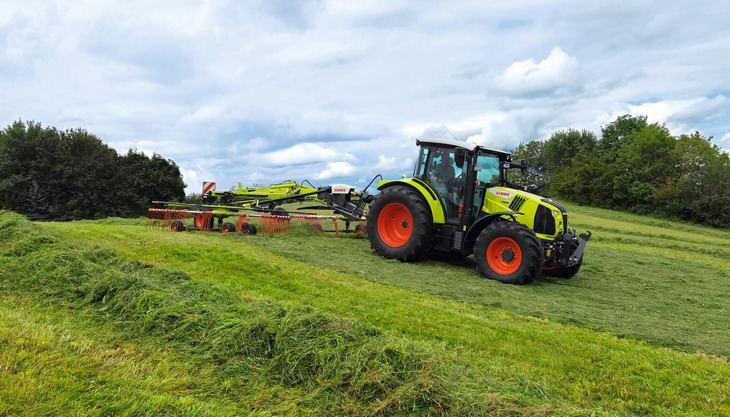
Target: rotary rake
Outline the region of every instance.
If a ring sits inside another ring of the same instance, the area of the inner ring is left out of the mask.
[[[358,193],[350,186],[339,184],[315,188],[305,180],[308,186],[290,180],[279,184],[249,187],[243,188],[239,182],[237,190],[219,192],[215,190],[215,183],[203,182],[203,193],[200,204],[193,204],[159,201],[152,202],[159,207],[149,208],[147,224],[148,228],[178,232],[190,231],[250,234],[262,233],[273,234],[289,232],[291,221],[307,222],[318,231],[340,233],[365,233],[365,206],[374,199],[366,190]],[[297,213],[291,213],[280,205],[297,202],[304,205],[296,209]],[[333,215],[321,215],[321,211],[332,211]],[[333,229],[324,228],[332,221]],[[344,222],[344,228],[340,227],[340,222]]]

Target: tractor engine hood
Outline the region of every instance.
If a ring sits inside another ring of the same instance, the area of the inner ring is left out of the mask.
[[[491,187],[486,194],[483,210],[488,213],[493,213],[509,211],[518,213],[515,218],[535,231],[539,238],[547,240],[555,239],[561,233],[567,232],[568,228],[567,210],[556,202],[525,191],[504,187]]]

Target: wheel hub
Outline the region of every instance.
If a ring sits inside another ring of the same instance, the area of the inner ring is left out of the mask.
[[[501,254],[503,261],[510,263],[514,261],[515,256],[515,252],[509,247],[506,248],[505,247]]]
[[[409,227],[409,222],[407,220],[403,220],[401,223],[401,226],[402,230],[407,230]]]

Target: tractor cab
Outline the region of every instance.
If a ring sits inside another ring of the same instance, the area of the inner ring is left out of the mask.
[[[454,225],[469,225],[478,217],[483,206],[486,192],[489,187],[506,185],[506,170],[510,165],[510,153],[481,147],[475,144],[446,139],[424,138],[417,141],[420,150],[413,177],[426,183],[437,195],[443,209],[446,223]]]

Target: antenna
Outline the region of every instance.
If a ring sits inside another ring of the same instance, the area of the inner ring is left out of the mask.
[[[454,139],[458,141],[460,139],[456,138],[456,137],[448,128],[448,127],[444,125],[444,127],[447,131]]]

